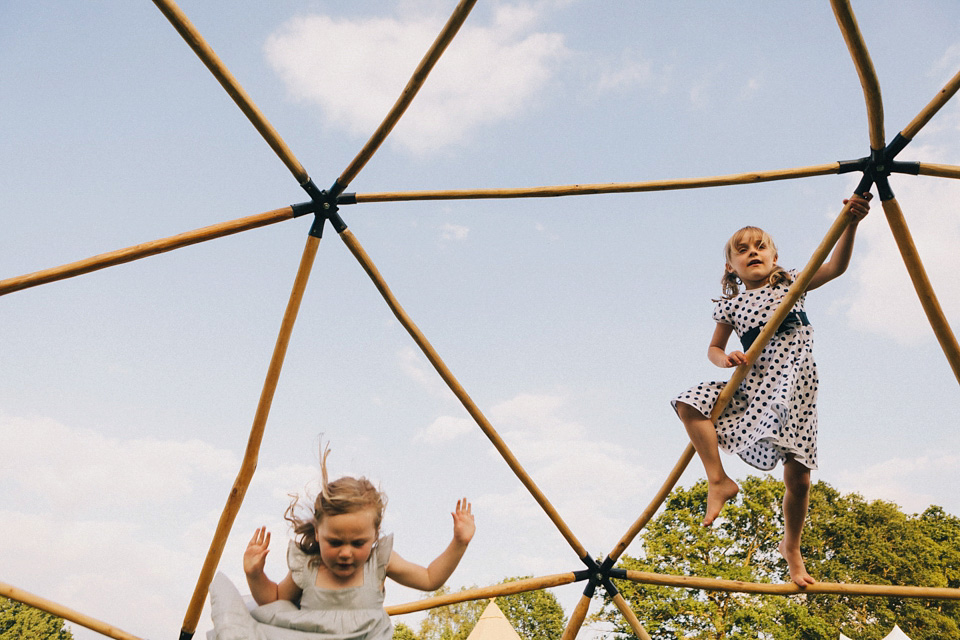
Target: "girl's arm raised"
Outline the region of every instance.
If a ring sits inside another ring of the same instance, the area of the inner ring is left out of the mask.
[[[855,194],[848,200],[844,200],[843,205],[850,203],[849,215],[851,220],[839,238],[828,261],[824,262],[812,278],[807,288],[808,291],[816,288],[843,274],[848,267],[852,253],[857,226],[869,211],[869,201],[872,196],[869,192],[863,197]]]
[[[301,591],[294,582],[290,571],[279,584],[272,581],[266,576],[264,571],[266,555],[269,551],[270,533],[266,531],[265,527],[260,527],[255,532],[244,554],[243,561],[243,567],[252,596],[259,606],[281,599],[295,601],[300,595]]]
[[[444,551],[426,568],[403,559],[397,552],[392,552],[387,567],[387,576],[404,586],[424,591],[433,591],[441,587],[455,570],[475,532],[475,524],[470,504],[465,498],[457,502],[456,510],[452,513],[454,524],[453,539]]]

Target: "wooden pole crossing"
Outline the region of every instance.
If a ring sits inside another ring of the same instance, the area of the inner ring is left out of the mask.
[[[0,595],[54,615],[116,640],[140,640],[140,638],[101,621],[42,597],[33,594],[3,582],[0,582]]]

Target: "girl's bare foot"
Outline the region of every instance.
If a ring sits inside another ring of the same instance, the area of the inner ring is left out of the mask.
[[[705,527],[711,525],[720,512],[725,503],[736,496],[739,491],[738,485],[727,476],[721,482],[708,484],[708,493],[705,518],[702,523]]]
[[[799,549],[792,551],[788,551],[786,546],[785,541],[781,541],[778,547],[779,551],[788,564],[789,571],[791,580],[801,588],[804,588],[817,582],[810,576],[805,567],[804,561]]]

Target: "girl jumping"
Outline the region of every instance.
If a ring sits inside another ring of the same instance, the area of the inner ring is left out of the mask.
[[[785,270],[777,264],[778,253],[770,235],[756,227],[746,227],[736,232],[725,245],[725,267],[722,283],[723,297],[717,301],[713,314],[716,325],[706,356],[717,367],[727,368],[747,364],[754,365],[715,424],[709,416],[725,382],[703,382],[671,400],[702,462],[708,479],[708,497],[703,525],[711,525],[726,502],[736,496],[740,488],[725,472],[718,450],[738,454],[745,462],[761,470],[772,470],[778,461],[783,461],[784,496],[783,505],[785,535],[778,548],[788,565],[791,580],[802,588],[816,582],[807,572],[800,550],[800,538],[809,503],[810,471],[817,468],[817,370],[812,353],[813,332],[804,310],[805,294],[800,297],[785,320],[754,363],[749,363],[744,352],[776,309],[799,272]],[[828,261],[824,262],[812,278],[806,290],[814,289],[843,274],[850,262],[857,225],[868,213],[870,193],[849,198],[849,220]],[[727,341],[734,330],[743,343],[743,350],[726,351]]]
[[[408,561],[392,549],[392,535],[380,537],[380,526],[387,498],[365,478],[343,477],[328,483],[326,464],[328,448],[321,458],[322,487],[308,516],[297,516],[295,498],[284,516],[292,524],[296,540],[288,543],[287,554],[288,573],[282,580],[273,583],[264,572],[265,560],[269,551],[270,535],[263,526],[256,530],[244,553],[243,566],[251,593],[259,607],[248,612],[237,590],[223,574],[218,574],[210,587],[211,606],[217,640],[263,639],[344,640],[391,640],[393,632],[391,622],[383,607],[385,576],[409,588],[432,592],[442,586],[456,568],[475,532],[475,525],[470,503],[463,499],[458,502],[453,513],[453,539],[445,549],[427,568]]]

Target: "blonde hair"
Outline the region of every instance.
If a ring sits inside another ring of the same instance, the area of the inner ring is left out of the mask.
[[[380,491],[365,477],[354,478],[348,475],[329,482],[326,463],[330,450],[328,445],[321,448],[321,472],[322,486],[315,498],[312,512],[309,517],[298,516],[296,512],[299,504],[299,497],[295,495],[284,516],[293,527],[296,545],[307,555],[314,556],[310,560],[311,565],[319,563],[320,548],[317,539],[317,529],[326,517],[357,512],[370,508],[374,514],[374,529],[378,538],[387,499],[386,495]]]
[[[776,255],[777,250],[772,238],[766,231],[754,226],[745,226],[734,233],[724,246],[724,253],[725,265],[731,264],[736,247],[745,241],[751,242],[757,239],[772,248]],[[721,281],[723,298],[728,299],[735,297],[739,292],[740,279],[735,272],[729,271],[725,268]],[[776,263],[769,277],[769,286],[774,286],[782,282],[791,282],[790,274]]]

